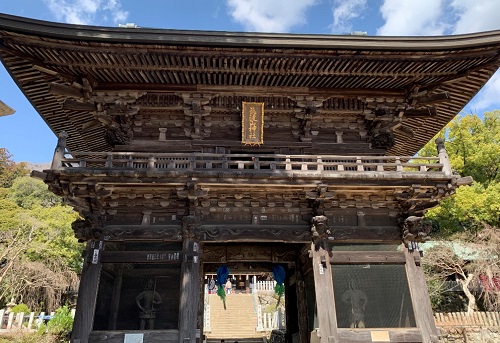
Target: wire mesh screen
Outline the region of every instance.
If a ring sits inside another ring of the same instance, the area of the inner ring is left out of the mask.
[[[404,265],[332,265],[335,300],[338,328],[391,328],[416,327]]]

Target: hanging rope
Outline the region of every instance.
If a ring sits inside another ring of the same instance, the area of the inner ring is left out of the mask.
[[[216,278],[216,283],[218,288],[217,291],[217,295],[222,299],[223,303],[224,309],[226,309],[226,300],[225,283],[229,276],[229,269],[225,266],[223,265],[218,268]]]
[[[280,303],[281,298],[284,294],[285,290],[284,285],[284,281],[286,276],[286,272],[282,266],[277,265],[273,267],[272,273],[275,280],[276,281],[275,292],[278,296],[278,301],[276,307],[278,307]]]

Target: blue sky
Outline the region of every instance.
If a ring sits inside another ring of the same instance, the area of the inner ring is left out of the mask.
[[[134,23],[139,26],[156,28],[264,32],[278,32],[324,34],[346,34],[356,31],[365,31],[369,35],[400,36],[423,36],[460,34],[500,29],[500,0],[182,0],[0,0],[0,12],[47,21],[104,26],[115,26],[119,24]],[[9,150],[15,161],[26,161],[40,163],[51,161],[56,142],[56,138],[15,85],[4,68],[0,64],[0,99],[17,111],[14,115],[0,117],[0,146]],[[478,95],[464,108],[464,112],[481,114],[485,111],[500,109],[500,73],[497,72]]]

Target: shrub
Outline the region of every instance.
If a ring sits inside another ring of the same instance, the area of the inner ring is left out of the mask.
[[[72,329],[73,323],[73,318],[71,314],[70,309],[66,306],[62,306],[55,311],[54,317],[48,321],[47,326],[47,331],[51,334],[56,335],[59,337],[64,337],[68,336]]]
[[[29,313],[31,312],[27,305],[23,303],[15,305],[12,309],[11,312],[16,313]]]

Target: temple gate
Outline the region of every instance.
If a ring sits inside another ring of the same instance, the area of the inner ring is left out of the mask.
[[[83,217],[72,225],[78,240],[88,242],[71,342],[196,342],[203,334],[203,278],[223,266],[244,272],[248,268],[270,271],[276,265],[285,271],[287,342],[438,342],[417,245],[427,239],[430,229],[421,216],[459,186],[472,181],[452,173],[443,141],[437,140],[436,157],[419,157],[414,154],[463,108],[499,67],[500,31],[448,37],[377,37],[271,34],[90,27],[51,23],[0,14],[0,59],[23,92],[59,139],[50,170],[33,173]]]

